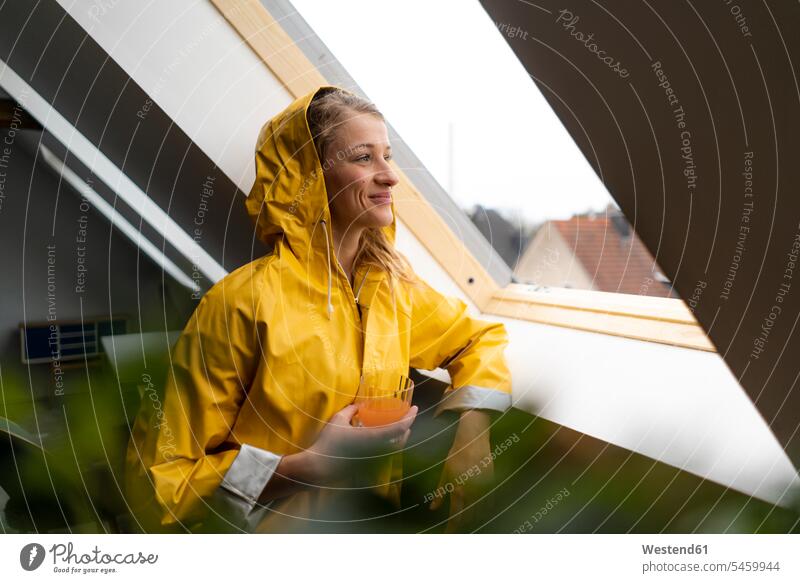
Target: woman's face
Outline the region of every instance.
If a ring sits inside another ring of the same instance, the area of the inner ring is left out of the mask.
[[[338,126],[333,139],[328,145],[323,163],[324,175],[333,227],[341,233],[354,229],[359,232],[362,228],[386,227],[392,223],[392,188],[399,182],[390,165],[391,153],[386,126],[382,120],[374,115],[354,113],[347,121]]]

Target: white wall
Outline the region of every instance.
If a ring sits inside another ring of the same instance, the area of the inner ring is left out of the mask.
[[[175,122],[244,192],[248,192],[255,178],[253,152],[258,132],[265,121],[284,108],[290,101],[290,95],[264,65],[208,0],[172,0],[161,2],[135,2],[84,0],[57,0],[60,4],[90,35]]]

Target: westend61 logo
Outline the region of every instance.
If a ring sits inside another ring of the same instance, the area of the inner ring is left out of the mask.
[[[105,574],[117,572],[117,569],[112,565],[139,565],[155,564],[159,558],[158,554],[128,553],[119,553],[111,554],[102,552],[97,545],[87,553],[75,553],[72,542],[65,544],[54,544],[47,552],[41,544],[35,543],[30,543],[24,546],[20,553],[20,564],[25,571],[33,571],[40,567],[49,553],[52,559],[54,573],[98,573]]]

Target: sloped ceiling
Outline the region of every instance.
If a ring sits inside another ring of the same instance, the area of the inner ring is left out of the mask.
[[[800,314],[800,199],[796,196],[800,185],[800,92],[794,63],[800,62],[800,6],[795,2],[681,2],[645,0],[641,2],[574,0],[567,4],[552,1],[482,0],[483,6],[644,241],[698,319],[795,464],[800,465],[800,390],[796,386],[800,365],[800,340],[795,330]]]

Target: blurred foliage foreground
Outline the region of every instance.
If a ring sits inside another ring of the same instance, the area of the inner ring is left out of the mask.
[[[689,532],[784,533],[800,531],[798,505],[788,508],[778,507],[520,411],[514,410],[496,419],[492,429],[492,459],[494,466],[494,489],[476,505],[476,518],[465,531],[493,533]],[[98,363],[65,371],[65,394],[33,398],[26,378],[3,371],[0,382],[0,527],[3,532],[41,532],[76,533],[139,532],[143,529],[132,516],[122,490],[122,467],[132,419],[139,406],[137,382],[121,382],[116,369]],[[447,497],[452,486],[438,483],[443,461],[451,443],[457,417],[453,414],[432,418],[432,403],[420,402],[421,412],[404,455],[404,479],[400,511],[386,516],[380,501],[360,496],[353,500],[367,515],[384,517],[355,521],[333,520],[313,529],[320,532],[444,532],[449,500],[436,513],[427,508],[434,497]],[[417,376],[416,400],[443,388],[427,390],[425,384],[438,382]],[[153,378],[164,378],[165,369],[152,366],[138,369]],[[223,524],[206,523],[205,531],[225,531]]]

